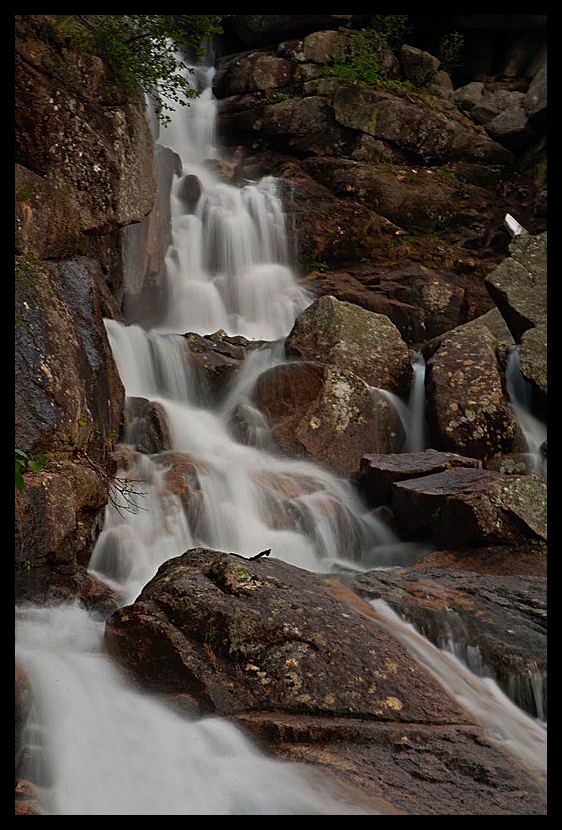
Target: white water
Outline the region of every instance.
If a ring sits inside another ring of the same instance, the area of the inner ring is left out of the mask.
[[[45,815],[238,815],[279,814],[363,814],[363,809],[335,796],[320,778],[312,779],[298,766],[268,759],[240,730],[225,720],[214,717],[192,721],[126,683],[100,647],[104,623],[94,620],[74,605],[55,608],[22,609],[17,618],[17,659],[24,667],[34,692],[34,709],[22,740],[31,750],[29,762],[23,764],[22,775],[41,787],[40,805]]]
[[[513,412],[521,430],[525,444],[528,472],[536,474],[546,478],[547,470],[547,462],[541,451],[541,446],[547,439],[547,425],[534,415],[531,408],[531,401],[532,391],[530,385],[523,376],[520,369],[520,355],[519,346],[511,348],[506,367],[506,385]]]
[[[284,228],[284,218],[272,179],[239,190],[217,181],[200,161],[215,154],[214,104],[204,71],[206,91],[187,111],[182,109],[160,139],[181,154],[185,174],[198,174],[204,191],[194,214],[183,214],[179,199],[172,192],[173,244],[166,257],[171,301],[166,319],[158,332],[107,321],[109,339],[128,396],[141,396],[164,405],[176,450],[189,455],[198,475],[202,509],[187,515],[178,496],[166,484],[166,454],[142,456],[121,473],[124,491],[132,489],[121,509],[108,504],[104,528],[92,556],[91,571],[121,593],[124,603],[132,602],[162,562],[197,544],[249,555],[270,547],[273,555],[310,570],[327,571],[335,567],[363,569],[407,563],[420,554],[415,546],[401,545],[391,532],[364,509],[349,484],[315,465],[276,454],[269,429],[252,402],[252,390],[260,371],[285,359],[281,345],[297,314],[309,301],[291,271]],[[102,649],[103,624],[72,604],[57,608],[19,609],[17,620],[17,657],[30,679],[35,705],[22,742],[36,748],[22,773],[41,786],[41,807],[46,815],[362,814],[362,809],[330,796],[321,780],[310,780],[301,768],[270,760],[236,728],[218,717],[192,721],[170,710],[161,701],[128,686]],[[213,409],[203,401],[183,356],[184,342],[179,334],[190,331],[206,334],[220,328],[230,333],[279,342],[271,347],[252,353],[220,407]],[[235,439],[231,427],[235,415],[244,425],[245,442]],[[123,492],[115,491],[115,502],[123,502]]]

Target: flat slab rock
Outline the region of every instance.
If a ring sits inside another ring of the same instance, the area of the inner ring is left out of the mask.
[[[369,503],[374,506],[386,504],[390,501],[393,483],[444,471],[453,467],[481,468],[481,460],[463,456],[452,452],[441,452],[432,448],[421,452],[401,453],[377,453],[367,454],[361,459],[357,482]]]
[[[272,753],[329,776],[372,805],[373,814],[545,814],[544,794],[523,770],[488,740],[477,726],[390,634],[386,633],[371,605],[337,580],[307,572],[269,556],[254,561],[226,552],[195,548],[163,564],[134,604],[116,611],[106,622],[106,642],[110,653],[148,689],[162,693],[192,716],[212,712],[229,717],[257,738]]]

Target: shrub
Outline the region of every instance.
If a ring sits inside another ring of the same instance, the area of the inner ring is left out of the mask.
[[[68,38],[83,49],[102,58],[111,70],[116,86],[123,90],[129,99],[141,91],[154,97],[158,116],[164,123],[170,118],[163,110],[173,110],[177,104],[185,104],[199,93],[191,87],[186,57],[200,57],[203,52],[203,43],[214,35],[222,32],[221,22],[226,15],[46,15],[59,38]]]

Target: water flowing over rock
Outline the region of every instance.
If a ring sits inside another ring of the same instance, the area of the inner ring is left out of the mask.
[[[467,714],[457,709],[435,685],[434,679],[400,645],[388,638],[372,608],[340,585],[270,558],[253,561],[227,553],[196,548],[164,564],[133,605],[119,610],[106,623],[106,641],[110,650],[143,685],[167,694],[189,709],[228,713],[286,757],[312,762],[323,757],[324,766],[354,782],[361,782],[367,793],[386,800],[409,813],[407,802],[413,795],[423,811],[449,812],[461,796],[469,813],[486,804],[486,812],[520,811],[512,800],[514,787],[523,787],[526,810],[542,810],[530,783],[483,738]]]
[[[188,77],[198,95],[158,128],[148,103],[112,84],[114,70],[64,34],[67,24],[92,25],[106,16],[17,15],[16,22],[16,461],[23,470],[16,499],[16,766],[16,814],[544,815],[546,811],[546,425],[546,73],[545,16],[413,16],[412,40],[392,47],[371,31],[390,15],[234,15],[225,17],[225,33]],[[434,56],[429,45],[455,22],[467,41],[461,67]],[[363,34],[370,38],[378,78],[354,77]]]
[[[461,657],[478,674],[495,678],[507,694],[534,717],[546,719],[547,706],[546,649],[546,579],[539,577],[497,575],[493,577],[421,566],[408,573],[369,573],[355,578],[354,587],[364,598],[383,598],[435,644]]]

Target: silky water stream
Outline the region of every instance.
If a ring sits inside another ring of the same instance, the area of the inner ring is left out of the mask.
[[[201,162],[214,154],[214,103],[210,88],[211,70],[198,70],[203,93],[188,109],[180,109],[158,140],[182,157],[183,175],[198,175],[203,190],[193,213],[186,213],[177,191],[181,176],[176,179],[171,196],[173,240],[166,258],[169,304],[157,330],[106,320],[109,341],[128,397],[144,397],[163,406],[169,424],[174,454],[188,460],[199,490],[198,510],[190,512],[165,481],[171,453],[139,454],[121,474],[122,485],[107,508],[104,526],[91,558],[91,572],[119,592],[125,604],[133,601],[163,562],[197,544],[249,556],[270,547],[274,556],[315,572],[405,565],[420,556],[420,548],[401,542],[364,507],[349,483],[310,463],[285,457],[275,451],[267,425],[251,401],[256,378],[267,368],[285,360],[283,342],[297,315],[311,300],[295,279],[288,252],[283,212],[273,178],[236,188],[217,180]],[[45,815],[362,814],[364,809],[332,794],[322,779],[311,779],[299,766],[273,761],[233,725],[219,718],[185,719],[155,698],[129,687],[103,650],[103,622],[76,605],[17,609],[16,652],[32,687],[33,707],[21,741],[29,758],[20,773],[41,788],[40,806]],[[265,347],[252,350],[220,404],[213,406],[185,361],[185,331],[207,334],[219,330],[269,342]],[[124,442],[136,443],[139,424],[130,418]],[[237,439],[232,423],[244,423],[244,440]]]

